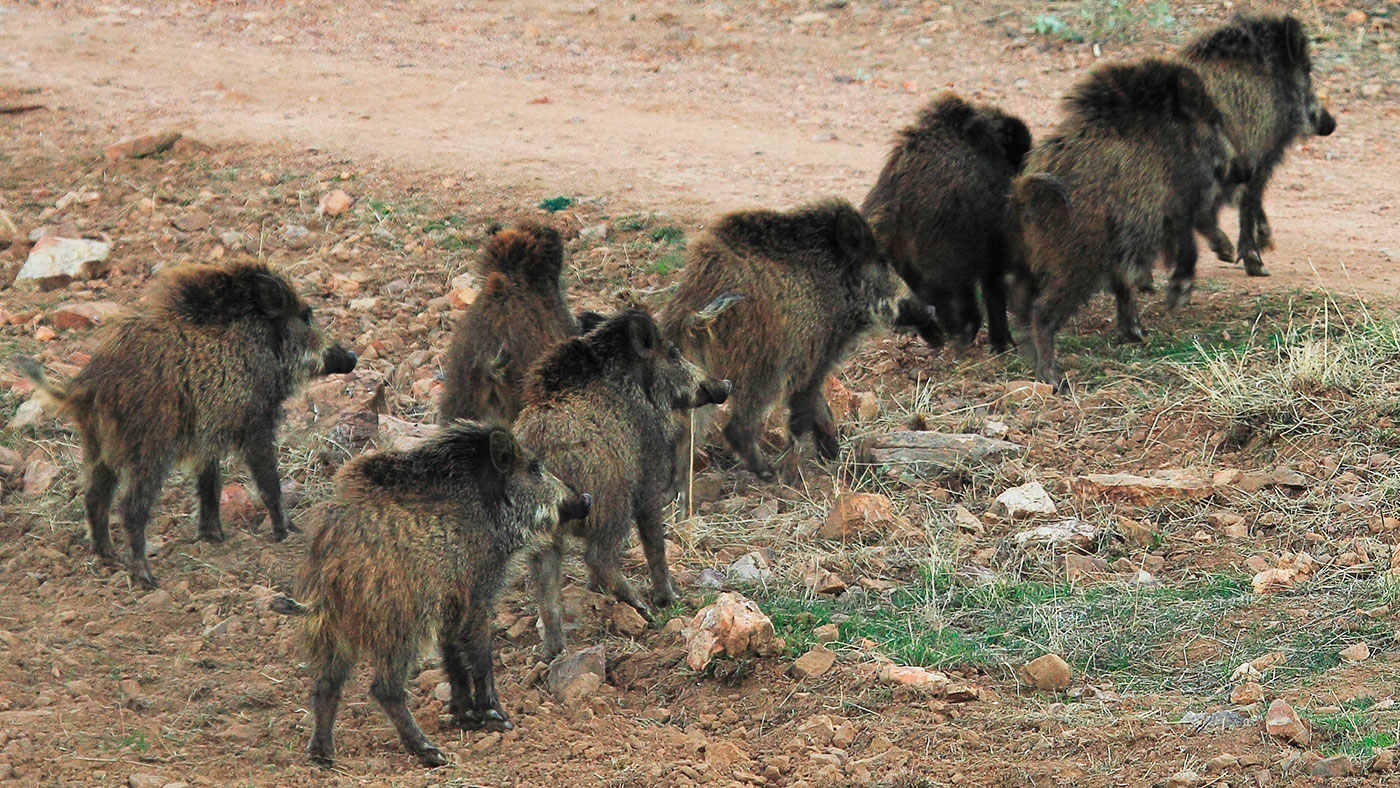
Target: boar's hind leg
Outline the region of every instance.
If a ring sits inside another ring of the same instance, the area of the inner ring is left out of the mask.
[[[1235,246],[1219,225],[1219,212],[1223,199],[1202,207],[1197,214],[1195,225],[1195,229],[1205,237],[1210,248],[1219,260],[1229,263],[1236,262]]]
[[[610,593],[618,600],[632,606],[648,621],[652,621],[652,614],[648,605],[641,600],[619,568],[619,554],[622,541],[627,536],[627,524],[625,520],[621,522],[598,521],[587,542],[584,555],[584,561],[590,573],[592,583]]]
[[[1122,339],[1129,342],[1141,342],[1146,338],[1139,316],[1134,289],[1121,273],[1115,270],[1110,275],[1110,286],[1116,300],[1117,312],[1117,332]]]
[[[288,536],[289,526],[282,509],[281,499],[280,475],[278,471],[274,427],[270,424],[266,427],[258,430],[243,446],[243,455],[270,518],[274,541],[282,541]]]
[[[1007,313],[1007,290],[1005,277],[998,272],[985,276],[982,282],[982,291],[987,314],[988,334],[991,347],[997,353],[1005,352],[1015,345],[1009,327]]]
[[[1193,290],[1198,256],[1194,235],[1190,227],[1184,226],[1177,230],[1168,227],[1168,238],[1165,248],[1166,258],[1173,266],[1173,271],[1165,299],[1166,307],[1170,310],[1190,301],[1190,297]]]
[[[1275,246],[1272,240],[1271,226],[1263,207],[1261,198],[1256,210],[1255,235],[1257,248],[1262,249],[1271,249]]]
[[[432,767],[445,765],[448,761],[444,754],[425,736],[407,706],[405,685],[410,667],[417,661],[412,649],[399,649],[380,657],[370,689],[370,694],[382,707],[393,723],[404,746],[425,765]]]
[[[95,461],[89,471],[89,484],[85,496],[85,507],[88,520],[93,551],[103,563],[118,564],[115,549],[110,537],[110,508],[117,481],[117,475],[109,466],[100,461]]]
[[[313,684],[311,694],[315,728],[313,736],[308,746],[308,752],[312,761],[323,766],[330,766],[334,759],[333,727],[341,699],[343,685],[349,677],[350,665],[346,660],[331,657],[323,667]]]
[[[497,590],[493,581],[479,582],[472,590],[463,628],[459,630],[464,636],[464,641],[460,644],[471,670],[471,679],[474,691],[471,712],[472,727],[500,731],[509,730],[514,727],[501,706],[494,681],[492,646],[492,614]]]
[[[220,468],[218,459],[209,460],[199,471],[196,484],[200,506],[198,526],[199,537],[204,540],[215,543],[225,541],[220,521]]]
[[[669,573],[669,569],[665,553],[664,524],[662,514],[659,508],[648,508],[638,512],[636,520],[640,539],[644,551],[650,574],[652,586],[652,602],[659,608],[667,607],[674,602],[678,595]]]
[[[544,546],[531,557],[531,566],[540,608],[539,616],[543,629],[543,645],[545,661],[551,660],[564,649],[562,626],[561,597],[563,538],[564,524],[560,525],[552,542]]]
[[[449,709],[455,724],[463,728],[471,727],[470,713],[473,706],[473,693],[466,653],[462,645],[464,638],[464,600],[455,599],[443,603],[443,618],[439,633],[439,649],[442,655],[444,669],[447,675],[451,690]]]
[[[1269,276],[1269,272],[1265,269],[1260,252],[1260,246],[1258,242],[1259,220],[1263,216],[1262,201],[1262,187],[1253,180],[1244,187],[1239,206],[1240,230],[1237,254],[1242,261],[1249,276]]]
[[[147,557],[145,531],[152,509],[168,473],[168,464],[159,463],[145,468],[134,468],[130,474],[128,489],[122,501],[122,516],[127,534],[130,553],[129,571],[133,579],[147,590],[157,588],[157,582],[151,571]]]
[[[809,431],[813,433],[814,441],[819,454],[824,459],[835,459],[839,454],[839,446],[835,424],[822,388],[825,376],[816,376],[816,381],[808,386],[792,393],[789,398],[789,428],[794,440],[800,440],[803,435]]]

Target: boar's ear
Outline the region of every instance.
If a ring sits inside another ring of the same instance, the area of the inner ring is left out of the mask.
[[[1183,69],[1178,78],[1176,103],[1179,114],[1184,118],[1190,120],[1201,120],[1208,116],[1213,106],[1202,81],[1196,73],[1188,69]]]
[[[255,304],[263,316],[270,318],[287,314],[291,306],[292,298],[285,283],[277,277],[270,274],[262,273],[256,275],[253,281],[253,296]]]
[[[1009,162],[1015,170],[1020,171],[1023,165],[1025,157],[1032,145],[1031,133],[1025,123],[1017,117],[1008,116],[1001,120],[1001,127],[1002,145]]]
[[[639,359],[645,358],[652,354],[658,343],[659,337],[654,322],[644,314],[634,313],[628,316],[626,320],[626,329],[629,340],[629,345],[634,356]]]
[[[860,261],[870,255],[874,247],[874,239],[869,226],[861,216],[848,206],[844,206],[837,214],[835,225],[836,246],[848,262]]]
[[[514,441],[509,432],[503,429],[498,428],[492,430],[489,437],[489,452],[492,465],[501,475],[508,475],[512,470],[515,459],[515,448]]]
[[[1297,65],[1306,61],[1308,44],[1302,22],[1290,15],[1283,20],[1284,47],[1288,65]]]

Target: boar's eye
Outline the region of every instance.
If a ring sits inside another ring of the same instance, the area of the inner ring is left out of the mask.
[[[537,478],[541,478],[543,474],[542,469],[542,465],[538,459],[535,459],[529,462],[528,469],[529,474]]]
[[[299,316],[305,323],[310,323],[312,318],[312,308],[308,305],[304,306]]]

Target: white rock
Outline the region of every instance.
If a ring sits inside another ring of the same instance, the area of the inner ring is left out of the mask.
[[[112,248],[109,242],[89,239],[73,239],[44,236],[35,243],[15,280],[15,287],[23,286],[46,291],[60,288],[75,280],[87,280],[101,275],[106,269],[105,262]]]
[[[44,410],[42,402],[37,396],[27,400],[20,405],[7,425],[7,429],[14,430],[29,426],[37,426],[43,420]]]
[[[997,497],[991,508],[991,512],[999,516],[1017,519],[1046,515],[1054,515],[1057,510],[1048,493],[1040,482],[1031,482],[1007,490]]]

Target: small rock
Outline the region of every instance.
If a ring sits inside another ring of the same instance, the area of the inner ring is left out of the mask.
[[[1208,713],[1196,712],[1187,712],[1181,717],[1180,722],[1191,727],[1196,732],[1207,731],[1228,730],[1249,724],[1250,720],[1238,712],[1231,710],[1222,710]]]
[[[1286,466],[1278,466],[1269,471],[1255,471],[1243,472],[1233,485],[1246,492],[1254,492],[1270,487],[1281,486],[1293,488],[1305,488],[1309,486],[1308,480],[1301,474]]]
[[[579,239],[584,242],[589,243],[597,243],[606,241],[608,234],[608,226],[605,222],[599,224],[582,228],[579,232]]]
[[[183,136],[178,132],[165,132],[148,134],[114,143],[105,149],[104,156],[110,163],[122,158],[140,158],[168,150]]]
[[[881,667],[879,673],[880,678],[884,683],[900,686],[909,686],[935,693],[940,693],[950,685],[950,678],[944,673],[916,666],[906,666],[889,664]]]
[[[12,431],[27,427],[36,426],[42,422],[45,413],[43,402],[37,395],[21,403],[7,425],[7,429]]]
[[[1390,772],[1395,770],[1396,760],[1393,750],[1386,748],[1374,750],[1374,757],[1369,767],[1370,771],[1378,773]]]
[[[1098,540],[1099,530],[1092,524],[1076,519],[1066,519],[1053,524],[1040,526],[1024,530],[1014,535],[1013,540],[1020,548],[1027,548],[1033,545],[1066,546],[1090,551]]]
[[[1011,381],[1006,384],[1004,388],[1003,400],[1012,403],[1033,399],[1038,400],[1052,397],[1054,393],[1054,387],[1049,384],[1037,381]]]
[[[1369,647],[1365,641],[1360,641],[1339,651],[1339,655],[1342,660],[1351,663],[1361,662],[1369,659],[1370,655]]]
[[[105,241],[44,236],[35,243],[14,282],[14,286],[49,291],[66,287],[70,282],[92,279],[105,273],[112,245]]]
[[[820,645],[813,648],[795,660],[791,669],[792,674],[799,679],[815,678],[823,675],[831,669],[835,662],[836,656],[835,652]]]
[[[261,517],[262,511],[253,496],[243,484],[237,483],[230,483],[223,487],[220,494],[220,516],[224,521],[234,523],[247,523],[252,522]]]
[[[555,696],[569,703],[574,703],[592,695],[606,680],[606,658],[604,646],[600,644],[593,647],[580,650],[568,656],[557,658],[546,671],[546,685]]]
[[[1202,779],[1200,775],[1194,771],[1190,770],[1182,770],[1171,776],[1166,783],[1167,788],[1197,788],[1202,784]]]
[[[821,566],[819,559],[814,557],[808,562],[803,571],[802,580],[805,586],[814,593],[833,595],[843,593],[849,585],[837,575]]]
[[[1003,422],[995,420],[988,420],[984,424],[981,430],[981,435],[986,438],[1000,440],[1005,438],[1009,432],[1009,427]]]
[[[22,478],[22,489],[25,496],[33,498],[43,495],[48,489],[59,474],[58,466],[45,460],[36,458],[28,463]]]
[[[750,758],[736,743],[726,740],[712,740],[706,746],[705,763],[711,767],[717,769],[727,769],[737,766],[743,766],[750,763]]]
[[[1344,22],[1350,25],[1357,26],[1366,24],[1369,18],[1366,12],[1359,10],[1353,10],[1344,17]]]
[[[208,228],[212,221],[210,214],[204,211],[196,210],[178,215],[171,222],[176,228],[184,232],[197,232]]]
[[[127,782],[128,788],[163,788],[169,780],[167,778],[157,775],[145,773],[137,773],[129,776]]]
[[[1311,742],[1311,733],[1305,724],[1301,721],[1293,707],[1281,699],[1277,699],[1268,707],[1265,720],[1267,732],[1271,735],[1293,745],[1300,747],[1307,747]]]
[[[857,451],[858,461],[864,464],[895,466],[923,479],[969,468],[998,463],[1010,458],[1024,455],[1025,448],[1016,444],[972,434],[947,434],[923,431],[899,431],[873,436],[861,442]]]
[[[1188,470],[1157,471],[1153,476],[1139,476],[1125,473],[1111,474],[1091,474],[1074,478],[1070,486],[1075,495],[1105,503],[1122,503],[1134,506],[1147,506],[1167,500],[1200,500],[1210,496],[1213,492],[1211,481],[1202,475]]]
[[[834,642],[839,639],[839,625],[834,623],[830,623],[816,627],[813,631],[813,634],[816,638],[818,642],[824,644]]]
[[[612,628],[618,633],[632,637],[638,637],[647,631],[648,624],[644,617],[633,607],[629,604],[623,603],[613,605],[612,614]]]
[[[704,568],[697,576],[693,583],[696,587],[714,590],[719,590],[724,589],[727,583],[724,575],[712,568]]]
[[[1070,666],[1057,654],[1049,653],[1029,662],[1021,668],[1021,677],[1024,682],[1042,690],[1051,691],[1061,691],[1069,688],[1072,681],[1072,672]]]
[[[1339,754],[1321,760],[1311,765],[1307,773],[1311,776],[1331,778],[1336,777],[1344,777],[1353,773],[1354,767],[1349,756]]]
[[[990,510],[993,514],[1012,519],[1019,519],[1045,515],[1055,515],[1057,508],[1040,482],[1031,482],[1026,484],[1006,490],[996,498]]]
[[[786,645],[776,635],[772,622],[753,601],[736,592],[727,592],[720,595],[714,603],[698,611],[682,633],[687,649],[687,664],[691,670],[699,671],[705,669],[715,656],[724,655],[738,657],[750,655],[774,656],[780,653]]]
[[[61,329],[69,329],[86,328],[104,323],[121,314],[124,310],[119,304],[109,301],[93,301],[68,304],[59,307],[50,314],[49,321],[55,327]]]
[[[875,420],[878,415],[879,410],[878,399],[874,393],[868,391],[859,393],[856,397],[856,412],[858,420],[862,422],[871,422]]]
[[[975,515],[971,511],[960,505],[955,505],[953,521],[958,528],[969,533],[975,534],[979,534],[984,530],[985,526],[983,522]]]
[[[1102,576],[1109,571],[1109,565],[1105,560],[1096,556],[1082,555],[1070,553],[1065,556],[1064,561],[1066,580],[1072,584]]]
[[[852,540],[877,540],[895,527],[896,521],[889,498],[880,494],[847,492],[839,495],[818,532],[819,537],[829,539]]]
[[[741,556],[728,566],[726,572],[727,576],[735,582],[748,583],[759,583],[766,582],[772,578],[773,574],[764,555],[758,551],[752,551]]]
[[[1261,702],[1266,698],[1262,687],[1257,681],[1248,681],[1235,688],[1230,697],[1232,703],[1243,706]]]
[[[1239,759],[1231,754],[1226,753],[1210,759],[1205,763],[1205,769],[1207,773],[1219,774],[1230,770],[1239,765]]]
[[[354,203],[354,198],[342,189],[335,189],[326,193],[322,198],[318,206],[318,216],[324,216],[336,217],[345,212]]]

